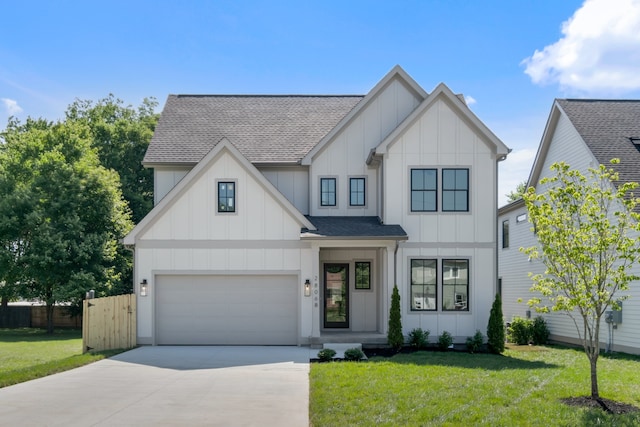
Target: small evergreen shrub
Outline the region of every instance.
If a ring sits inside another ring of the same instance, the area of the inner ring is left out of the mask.
[[[443,331],[442,335],[439,336],[438,341],[438,348],[443,351],[446,351],[451,346],[453,342],[453,338],[451,334],[447,331]]]
[[[505,346],[505,332],[502,309],[500,294],[496,294],[496,296],[490,312],[490,316],[487,328],[487,345],[490,352],[496,354],[500,354],[504,352]]]
[[[400,350],[404,343],[404,337],[402,331],[400,301],[400,297],[397,285],[394,285],[391,300],[390,313],[388,325],[388,343],[391,348],[397,351]]]
[[[318,353],[318,358],[322,361],[326,362],[327,361],[331,361],[337,352],[334,349],[326,348],[321,350]]]
[[[507,337],[509,342],[515,343],[519,345],[525,345],[529,344],[532,340],[532,336],[533,322],[529,319],[519,317],[515,317],[512,321],[507,331]]]
[[[480,350],[484,342],[484,338],[482,333],[480,330],[476,330],[476,332],[473,337],[468,337],[466,341],[466,345],[468,353],[474,353]]]
[[[359,361],[363,359],[364,359],[365,355],[361,349],[357,348],[353,348],[345,350],[344,355],[344,359],[348,361]]]
[[[543,317],[537,316],[533,321],[531,335],[533,344],[538,345],[543,345],[547,344],[549,338],[550,332],[547,326],[546,322]]]
[[[427,347],[428,343],[428,339],[430,332],[429,330],[423,330],[420,328],[416,328],[411,330],[408,336],[408,341],[411,346],[419,349],[423,349]]]

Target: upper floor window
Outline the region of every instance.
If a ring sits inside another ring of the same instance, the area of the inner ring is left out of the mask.
[[[349,206],[365,206],[365,178],[350,178],[349,182],[350,198]]]
[[[320,206],[336,206],[336,178],[320,178]]]
[[[437,210],[437,169],[411,169],[411,212],[432,212]]]
[[[468,211],[469,187],[469,169],[442,169],[442,211]]]
[[[218,212],[236,212],[236,202],[235,204],[236,187],[235,182],[223,181],[218,181]]]
[[[508,248],[509,246],[509,222],[510,221],[506,220],[502,222],[502,248]]]

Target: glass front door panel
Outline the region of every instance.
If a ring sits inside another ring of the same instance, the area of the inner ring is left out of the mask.
[[[325,264],[324,271],[324,328],[345,328],[349,326],[348,309],[349,307],[348,264]]]

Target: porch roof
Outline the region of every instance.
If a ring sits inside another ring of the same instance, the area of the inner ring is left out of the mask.
[[[369,216],[306,216],[309,221],[316,227],[316,230],[309,230],[303,227],[301,234],[301,239],[321,239],[325,238],[338,239],[346,239],[365,240],[369,239],[398,240],[408,240],[407,234],[400,225],[389,225],[383,224],[379,217]]]

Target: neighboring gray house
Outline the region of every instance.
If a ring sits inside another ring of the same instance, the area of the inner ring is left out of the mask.
[[[620,182],[640,182],[640,100],[589,100],[557,99],[553,105],[527,185],[536,187],[541,179],[550,174],[549,168],[554,162],[565,161],[573,168],[582,170],[602,164],[609,165],[612,158],[618,158],[622,161],[614,168],[620,173]],[[527,217],[527,211],[521,199],[500,208],[498,220],[499,238],[499,276],[501,284],[504,317],[508,322],[515,316],[525,317],[529,314],[536,316],[535,310],[531,314],[525,302],[533,296],[529,290],[532,283],[528,276],[529,272],[537,273],[545,271],[539,260],[530,261],[526,255],[520,252],[518,248],[536,245],[536,240]],[[614,329],[603,323],[601,338],[605,345],[612,343],[614,350],[640,354],[640,283],[635,282],[630,285],[629,299],[623,303],[622,320]],[[565,313],[544,314],[554,340],[577,342],[577,332],[573,322]],[[636,274],[640,275],[640,264],[636,268]],[[522,303],[517,302],[518,298],[522,299]]]
[[[314,345],[326,342],[386,342],[390,297],[395,283],[402,297],[402,317],[405,334],[417,327],[430,330],[433,337],[447,330],[461,343],[478,329],[485,331],[497,283],[497,165],[510,151],[444,83],[428,93],[397,65],[365,96],[293,96],[169,95],[143,163],[154,170],[156,206],[123,240],[135,253],[134,272],[137,301],[137,332],[139,344],[237,344]]]

